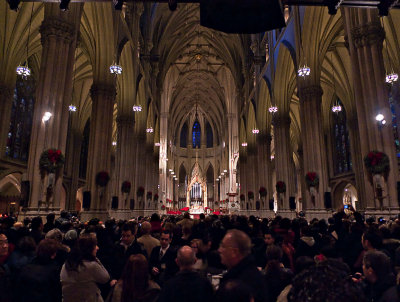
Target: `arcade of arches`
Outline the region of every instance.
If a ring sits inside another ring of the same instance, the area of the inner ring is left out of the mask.
[[[388,17],[380,18],[376,9],[342,7],[334,17],[323,7],[285,7],[286,28],[252,35],[227,34],[199,26],[199,4],[179,4],[177,11],[171,12],[166,3],[125,3],[122,11],[115,11],[111,2],[71,3],[68,11],[60,11],[57,3],[23,2],[18,12],[11,11],[4,0],[0,4],[0,211],[30,215],[62,210],[80,211],[83,218],[111,216],[125,218],[135,215],[146,215],[155,211],[162,213],[187,207],[194,214],[211,211],[272,216],[276,212],[288,217],[301,210],[309,217],[320,217],[345,204],[370,213],[394,214],[399,212],[398,186],[399,182],[398,163],[400,148],[398,128],[400,109],[400,80],[391,85],[385,84],[385,74],[393,70],[400,73],[400,10],[391,10]],[[40,175],[39,160],[43,151],[50,148],[60,149],[66,158],[61,173]],[[372,150],[383,151],[389,157],[390,171],[386,176],[371,177],[364,165],[364,157]],[[32,75],[25,79],[15,74],[16,66],[27,63]],[[314,171],[319,179],[318,186],[307,186],[305,175]],[[98,175],[103,170],[111,177],[105,186],[99,186]],[[297,69],[306,64],[311,70],[309,77],[298,76]],[[108,67],[116,62],[123,68],[120,75],[111,74]],[[378,113],[383,114],[386,124],[374,120]],[[53,114],[48,121],[41,121],[45,111]],[[332,112],[333,105],[340,106],[341,111]],[[76,111],[69,111],[69,105],[76,106]],[[124,182],[132,185],[122,190]]]

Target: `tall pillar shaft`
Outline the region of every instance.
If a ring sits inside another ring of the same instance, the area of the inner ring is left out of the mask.
[[[385,71],[382,50],[385,34],[381,26],[377,10],[369,9],[365,9],[345,8],[344,11],[345,28],[349,43],[349,50],[352,64],[355,98],[357,111],[361,156],[364,157],[369,152],[373,150],[383,151],[388,155],[390,162],[390,172],[384,188],[383,196],[387,196],[383,200],[383,206],[398,207],[397,199],[396,184],[398,177],[398,168],[397,160],[393,138],[393,131],[391,125],[391,113],[388,98],[388,90],[385,84]],[[359,169],[363,171],[360,178],[364,180],[359,189],[365,191],[361,194],[367,197],[366,204],[368,208],[376,208],[380,206],[373,186],[369,180],[369,176],[363,164]],[[375,116],[380,112],[385,116],[387,123],[385,126],[379,126],[375,120]]]
[[[89,157],[87,173],[87,186],[91,193],[91,202],[90,211],[106,211],[108,207],[110,199],[110,194],[109,185],[105,186],[104,193],[96,184],[96,176],[99,172],[104,171],[111,173],[111,167],[112,131],[113,111],[116,93],[115,85],[104,83],[94,83],[91,88],[92,107],[90,131],[89,144]]]
[[[305,209],[324,209],[324,193],[328,186],[327,159],[326,161],[325,144],[322,126],[322,119],[321,104],[323,91],[319,85],[301,86],[299,91],[300,101],[300,111],[302,130],[303,153],[304,169],[305,173],[312,172],[316,172],[319,178],[319,185],[315,192],[314,197],[310,194],[310,190],[307,190],[304,195],[306,199],[303,203]]]
[[[1,108],[0,115],[0,156],[2,159],[5,155],[8,136],[8,132],[10,127],[10,121],[12,106],[13,94],[13,90],[11,86],[3,85],[0,84],[0,104]]]
[[[30,207],[34,209],[39,206],[39,201],[44,200],[43,191],[43,184],[41,180],[39,168],[39,159],[41,154],[45,149],[52,148],[56,148],[61,150],[65,154],[67,132],[68,126],[68,105],[71,100],[72,74],[74,63],[77,31],[79,27],[82,4],[71,5],[68,12],[60,12],[58,5],[47,3],[45,6],[45,16],[40,29],[42,45],[43,45],[39,79],[36,94],[36,99],[32,127],[32,131],[28,165],[28,176],[31,183],[31,190]],[[58,208],[62,194],[62,174],[55,184],[54,189],[54,207]],[[42,122],[42,117],[46,111],[52,113],[52,116],[47,123]]]
[[[274,127],[275,145],[275,159],[276,181],[283,181],[286,185],[286,193],[282,194],[281,195],[283,201],[282,205],[280,200],[278,200],[278,210],[284,209],[283,210],[289,209],[289,196],[294,196],[295,190],[295,182],[293,172],[293,155],[292,149],[290,143],[290,125],[291,121],[289,115],[279,115],[274,117],[273,123]]]

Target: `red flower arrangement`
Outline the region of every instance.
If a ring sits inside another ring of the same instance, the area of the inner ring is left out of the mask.
[[[124,181],[122,184],[121,188],[121,192],[124,193],[125,193],[129,194],[131,190],[131,183],[128,181]]]
[[[318,187],[319,183],[319,178],[317,173],[315,172],[308,172],[305,177],[305,180],[308,187]]]
[[[157,192],[154,196],[154,200],[157,201],[159,196],[158,196]]]
[[[141,185],[137,190],[137,195],[138,197],[142,197],[144,194],[144,189]]]
[[[189,211],[189,207],[185,207],[181,209],[180,210],[180,211],[185,212]]]
[[[162,205],[161,208],[163,210],[165,210],[166,207],[164,206],[166,205]]]
[[[386,179],[390,169],[390,164],[388,156],[384,153],[379,151],[370,151],[364,159],[364,164],[368,172],[372,174],[372,175],[379,174],[383,174]]]
[[[62,153],[59,149],[50,148],[42,152],[42,153],[39,160],[39,168],[41,173],[43,174],[47,172],[48,173],[53,173],[57,172],[61,169],[64,164],[65,160],[65,158]]]
[[[265,187],[260,187],[259,192],[260,196],[263,197],[267,196],[267,191]]]
[[[250,191],[248,191],[248,198],[250,199],[254,199],[254,192]]]
[[[108,183],[110,179],[108,172],[104,171],[100,171],[102,172],[97,173],[95,181],[96,181],[96,185],[103,187],[107,186]]]
[[[285,182],[282,181],[278,181],[276,184],[276,191],[279,193],[285,193],[286,191],[286,186]]]

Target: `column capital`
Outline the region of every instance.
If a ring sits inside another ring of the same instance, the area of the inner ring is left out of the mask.
[[[382,27],[379,22],[371,22],[365,24],[353,27],[351,30],[352,39],[356,48],[377,44],[381,46],[385,37],[385,33]]]
[[[7,99],[12,97],[13,95],[14,89],[11,87],[6,85],[0,84],[0,95],[4,95]]]
[[[71,43],[74,38],[76,29],[74,25],[62,19],[54,17],[49,17],[44,19],[40,27],[41,40],[43,45],[50,37],[60,38],[67,43]]]
[[[93,83],[90,89],[91,99],[96,98],[100,96],[104,96],[108,98],[115,98],[116,94],[116,90],[115,85],[108,84],[104,83]]]
[[[310,85],[312,86],[301,87],[299,90],[299,96],[301,101],[303,101],[314,98],[315,97],[322,97],[323,93],[323,91],[320,85]]]

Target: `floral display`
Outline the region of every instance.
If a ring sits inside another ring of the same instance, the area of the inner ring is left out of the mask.
[[[129,194],[131,190],[131,183],[128,181],[124,181],[122,184],[121,188],[121,192],[124,193],[125,193]]]
[[[260,187],[259,192],[260,196],[263,197],[267,196],[267,191],[265,187]]]
[[[308,187],[318,187],[319,183],[319,177],[317,173],[315,172],[308,172],[305,177],[305,180]]]
[[[102,172],[97,173],[95,181],[96,181],[96,185],[103,187],[107,186],[108,183],[110,179],[108,172],[104,171],[100,171]]]
[[[276,191],[279,193],[285,193],[286,191],[286,186],[285,182],[282,181],[278,181],[276,184]]]
[[[62,150],[51,148],[42,152],[42,153],[39,160],[39,167],[40,171],[42,174],[47,173],[55,173],[59,171],[62,167],[64,165],[65,159],[64,155],[63,155],[61,151]]]
[[[250,191],[248,193],[248,198],[250,199],[254,199],[254,192]]]
[[[372,174],[372,175],[379,174],[384,174],[385,179],[390,170],[390,164],[388,156],[384,153],[379,151],[371,151],[365,156],[364,160],[364,164],[368,172]]]
[[[142,197],[144,194],[144,189],[141,185],[137,190],[137,195],[138,197]]]

